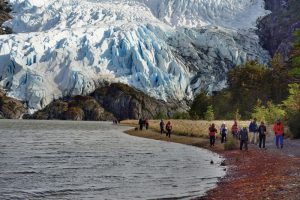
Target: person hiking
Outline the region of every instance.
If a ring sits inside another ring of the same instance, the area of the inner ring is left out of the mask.
[[[259,138],[259,147],[260,149],[262,144],[264,149],[265,148],[266,134],[266,125],[265,127],[263,120],[258,128]]]
[[[165,128],[166,128],[167,134],[166,132],[166,137],[167,135],[170,139],[171,132],[172,130],[172,126],[170,121],[168,121]]]
[[[257,144],[257,132],[258,126],[256,120],[256,118],[254,118],[253,121],[252,120],[249,126],[250,138],[250,142],[253,144]]]
[[[216,130],[215,125],[213,122],[212,124],[209,128],[209,133],[210,143],[210,147],[214,146],[215,142],[215,136],[217,132],[217,128]]]
[[[149,120],[147,119],[145,119],[145,127],[147,131],[149,127]]]
[[[161,119],[160,124],[160,133],[163,134],[164,130],[165,123],[164,123],[163,119]]]
[[[225,122],[223,122],[220,129],[221,139],[221,143],[222,143],[226,142],[227,130],[227,128]]]
[[[144,120],[141,118],[140,118],[138,123],[139,123],[140,130],[143,130]]]
[[[279,118],[275,124],[274,123],[273,129],[275,136],[276,140],[275,138],[275,142],[278,149],[279,148],[279,144],[278,144],[280,140],[280,147],[283,148],[283,142],[284,128],[283,124]]]
[[[248,150],[248,144],[247,146],[248,140],[248,131],[246,126],[245,126],[240,130],[239,134],[240,144],[240,150],[244,149],[243,148],[243,146],[245,146],[245,150]]]
[[[236,120],[234,120],[234,124],[232,126],[231,130],[233,138],[239,139],[238,138],[238,132],[239,130],[238,125]]]

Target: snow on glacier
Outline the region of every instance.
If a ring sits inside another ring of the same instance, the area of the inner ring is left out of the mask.
[[[257,38],[254,34],[249,34],[249,29],[255,28],[256,19],[268,13],[263,8],[263,0],[173,0],[84,0],[10,0],[13,10],[13,19],[3,24],[11,28],[15,34],[0,36],[0,84],[9,91],[8,95],[27,102],[30,109],[42,109],[54,99],[72,95],[83,95],[91,93],[102,81],[119,82],[126,83],[147,93],[154,97],[166,100],[170,98],[177,99],[191,99],[194,93],[202,89],[213,91],[225,87],[226,77],[218,75],[229,69],[225,61],[229,60],[231,65],[240,64],[249,59],[256,59],[266,63],[268,55],[260,46]],[[219,57],[225,62],[218,62]]]
[[[163,21],[172,26],[177,26],[200,27],[210,25],[222,26],[231,28],[240,29],[245,29],[252,28],[256,26],[256,22],[259,17],[263,16],[269,12],[264,9],[264,1],[258,0],[163,0],[136,0],[144,3],[150,7],[155,16],[156,16]]]

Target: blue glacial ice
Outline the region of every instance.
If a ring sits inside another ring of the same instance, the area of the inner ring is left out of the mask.
[[[115,82],[122,82],[141,90],[154,97],[167,101],[171,99],[183,100],[190,99],[201,90],[214,91],[226,87],[226,73],[229,69],[250,59],[256,59],[263,63],[268,62],[269,57],[259,44],[258,38],[253,31],[257,19],[269,13],[263,9],[263,0],[240,1],[236,0],[164,0],[134,0],[130,1],[106,0],[10,0],[13,10],[13,19],[8,21],[3,25],[12,28],[14,34],[0,36],[0,85],[8,90],[8,95],[27,102],[30,109],[41,109],[53,100],[64,96],[89,94],[104,81]]]

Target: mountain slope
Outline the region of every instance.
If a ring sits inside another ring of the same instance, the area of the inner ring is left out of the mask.
[[[253,58],[265,64],[269,59],[268,52],[264,51],[259,44],[259,40],[253,31],[258,18],[268,13],[264,9],[264,2],[260,0],[243,1],[231,0],[220,1],[216,0],[136,0],[132,1],[102,0],[10,0],[13,11],[13,19],[3,24],[19,34],[0,36],[0,84],[9,90],[8,95],[27,102],[29,108],[34,110],[43,108],[53,100],[64,96],[85,95],[91,93],[104,81],[126,83],[156,98],[165,100],[174,99],[180,100],[190,99],[201,90],[213,91],[223,89],[226,85],[226,72],[231,68]]]
[[[296,30],[300,28],[300,12],[299,14],[300,6],[300,0],[266,0],[266,9],[270,10],[273,12],[262,19],[259,23],[259,28],[258,33],[260,36],[263,47],[269,51],[272,57],[275,53],[279,53],[284,56],[285,59],[288,59],[290,51],[296,39],[293,34]]]

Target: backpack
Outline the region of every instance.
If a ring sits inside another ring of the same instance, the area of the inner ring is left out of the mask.
[[[166,126],[166,130],[171,130],[171,124],[168,123]]]
[[[223,135],[227,134],[227,129],[225,128],[223,128],[221,132],[222,136]]]

